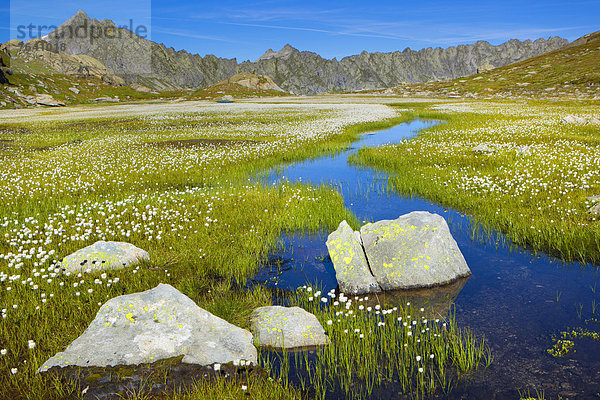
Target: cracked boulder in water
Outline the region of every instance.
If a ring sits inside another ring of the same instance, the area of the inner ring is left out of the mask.
[[[266,306],[255,309],[251,316],[251,329],[256,339],[258,345],[276,349],[288,349],[312,347],[326,345],[328,344],[328,338],[322,326],[316,316],[299,307]]]
[[[99,367],[148,363],[183,355],[182,362],[201,365],[232,362],[257,363],[257,351],[253,344],[253,335],[248,331],[237,327],[199,307],[189,298],[168,284],[160,284],[156,287],[143,292],[115,297],[103,305],[88,328],[62,352],[57,353],[40,367],[39,372],[43,372],[54,366],[64,367],[71,366],[89,367],[94,366]]]
[[[403,289],[438,286],[449,283],[459,278],[469,276],[471,272],[456,242],[452,236],[444,218],[439,215],[422,211],[417,211],[401,216],[395,220],[384,220],[363,226],[360,231],[367,259],[374,276],[383,290]]]
[[[149,253],[129,243],[124,242],[104,241],[97,242],[65,257],[61,262],[60,266],[67,272],[76,273],[88,270],[95,271],[125,268],[144,260],[149,260]]]
[[[380,287],[370,270],[361,241],[360,234],[352,229],[344,219],[340,224],[337,230],[331,233],[328,237],[326,244],[335,269],[340,291],[347,294],[361,294],[381,291]]]

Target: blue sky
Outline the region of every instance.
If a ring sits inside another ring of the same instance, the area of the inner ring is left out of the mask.
[[[482,0],[426,1],[315,1],[232,1],[226,0],[215,2],[175,0],[164,1],[136,0],[89,1],[0,0],[0,42],[16,37],[16,26],[33,24],[40,27],[60,24],[81,8],[91,17],[98,19],[112,19],[123,25],[132,19],[135,24],[150,27],[151,39],[178,50],[183,49],[203,55],[214,54],[220,57],[255,60],[269,48],[277,50],[288,43],[301,50],[313,51],[327,58],[339,58],[366,50],[386,52],[409,48],[446,47],[483,40],[498,44],[510,39],[535,39],[540,37],[559,36],[573,40],[587,33],[599,30],[600,0],[564,1],[517,1],[513,0],[493,1]]]

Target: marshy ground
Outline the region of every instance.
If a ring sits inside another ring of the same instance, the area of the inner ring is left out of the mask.
[[[241,327],[247,327],[251,309],[273,303],[272,291],[262,285],[245,286],[267,260],[283,233],[333,231],[343,218],[356,225],[359,221],[336,187],[298,182],[262,183],[263,172],[295,162],[338,152],[354,141],[359,133],[382,129],[416,118],[447,121],[399,144],[359,150],[349,162],[387,172],[391,189],[405,195],[415,195],[474,217],[468,231],[474,242],[488,243],[495,230],[506,235],[498,241],[547,252],[565,260],[597,263],[600,252],[600,222],[587,212],[586,198],[600,193],[600,127],[589,123],[572,124],[562,119],[574,114],[590,120],[600,116],[598,103],[482,102],[421,102],[386,105],[391,99],[349,97],[314,101],[218,104],[202,102],[76,107],[59,110],[17,110],[0,114],[0,303],[3,318],[0,323],[0,393],[5,397],[46,399],[80,395],[63,383],[34,374],[38,366],[81,334],[104,301],[119,295],[149,289],[161,282],[177,287],[201,307]],[[333,343],[321,352],[275,357],[264,353],[261,361],[271,378],[198,382],[190,394],[170,394],[171,398],[223,398],[223,392],[231,397],[284,398],[343,396],[385,398],[381,384],[392,380],[407,397],[483,398],[468,389],[471,377],[491,369],[507,376],[510,393],[540,390],[553,397],[586,398],[595,388],[578,391],[573,381],[555,387],[543,386],[544,378],[524,376],[509,364],[514,359],[490,356],[481,310],[491,307],[492,300],[481,300],[480,307],[459,305],[456,318],[431,320],[419,308],[362,306],[360,299],[341,300],[338,294],[311,287],[287,298],[318,314]],[[151,260],[132,270],[66,276],[54,269],[59,259],[97,240],[127,241],[150,252]],[[571,353],[556,359],[544,351],[547,363],[576,365],[577,376],[589,374],[589,365],[598,365],[593,337],[573,337],[574,348],[592,349],[586,362]],[[578,319],[569,322],[569,328],[597,332],[595,291],[580,295]],[[523,330],[542,337],[549,349],[567,326],[552,326],[553,315],[548,315],[545,330]],[[521,273],[535,285],[535,269],[507,263],[497,270]],[[546,289],[552,292],[555,308],[575,297],[560,290]],[[493,274],[497,259],[485,271],[473,269],[474,277]],[[505,284],[491,289],[500,305]],[[573,276],[554,269],[551,279]],[[582,264],[574,266],[588,272],[596,267]],[[512,350],[527,352],[528,342],[523,349],[510,342]],[[482,143],[491,151],[473,151]],[[307,372],[289,375],[289,368]],[[477,325],[476,334],[464,328]],[[143,396],[134,391],[124,396]]]

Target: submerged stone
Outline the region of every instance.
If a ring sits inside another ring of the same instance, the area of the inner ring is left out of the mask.
[[[257,365],[250,366],[246,365],[242,366],[231,363],[223,364],[216,363],[211,365],[203,366],[181,362],[182,356],[155,362],[131,366],[97,367],[82,368],[78,367],[54,367],[45,372],[47,379],[54,381],[58,380],[66,387],[85,388],[80,398],[84,400],[120,400],[131,397],[125,395],[135,393],[137,398],[172,398],[174,394],[179,394],[191,391],[200,383],[206,384],[211,382],[220,381],[244,382],[250,379],[267,379],[266,371]]]
[[[134,365],[149,363],[182,355],[184,363],[204,365],[219,363],[237,362],[241,360],[257,364],[257,351],[253,344],[253,335],[248,331],[237,327],[199,307],[189,298],[168,284],[160,284],[156,287],[143,292],[115,297],[103,305],[88,328],[63,351],[58,353],[43,364],[38,371],[43,372],[54,366],[79,366],[83,367],[98,366]]]
[[[366,255],[372,271],[381,288],[385,290],[402,289],[437,286],[449,283],[459,278],[469,276],[471,272],[443,217],[425,211],[416,211],[402,216],[395,220],[384,220],[363,226],[360,231]]]
[[[123,242],[105,241],[99,241],[65,257],[61,262],[61,267],[67,272],[82,272],[88,269],[95,271],[124,268],[140,262],[142,260],[149,260],[149,253],[131,244]]]
[[[328,237],[326,244],[335,269],[340,291],[347,294],[361,294],[382,291],[375,278],[372,274],[367,261],[361,241],[360,234],[352,229],[344,219],[340,224],[337,230],[331,233]]]
[[[251,329],[255,336],[258,345],[278,349],[288,349],[328,345],[328,339],[322,326],[316,316],[299,307],[266,306],[255,309],[251,316]]]

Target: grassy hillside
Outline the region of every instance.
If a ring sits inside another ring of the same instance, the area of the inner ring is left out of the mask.
[[[418,195],[469,214],[488,231],[503,232],[512,243],[547,252],[564,260],[600,263],[600,217],[590,212],[595,196],[600,195],[600,132],[596,123],[600,108],[597,103],[577,101],[503,101],[479,101],[439,104],[405,103],[401,106],[411,109],[416,118],[440,120],[448,122],[423,131],[417,138],[395,145],[361,149],[351,160],[356,164],[378,168],[391,174],[390,183],[395,190],[406,195]],[[580,119],[572,121],[566,117],[575,115]]]
[[[19,51],[18,46],[3,45],[0,49],[2,73],[9,83],[0,80],[0,109],[36,106],[36,98],[40,96],[50,96],[59,103],[67,105],[74,104],[84,104],[100,102],[110,102],[188,99],[220,99],[226,96],[238,98],[276,96],[287,95],[270,78],[247,74],[239,74],[234,77],[209,87],[194,92],[189,90],[153,91],[151,84],[143,81],[137,85],[124,85],[122,79],[109,73],[101,63],[90,57],[83,61],[94,65],[92,73],[85,77],[77,73],[79,58],[61,53],[57,54],[39,50],[28,52]],[[60,73],[66,70],[70,73]]]
[[[164,94],[156,94],[137,91],[128,86],[121,86],[110,84],[97,77],[82,78],[58,73],[42,60],[17,57],[18,50],[11,50],[4,54],[5,64],[10,66],[10,74],[4,74],[8,80],[8,84],[0,85],[0,108],[6,108],[25,107],[34,105],[33,99],[28,98],[46,94],[66,104],[93,103],[99,101],[106,101],[109,97],[115,101],[130,100],[156,99],[164,96]],[[170,93],[170,97],[178,94]]]

